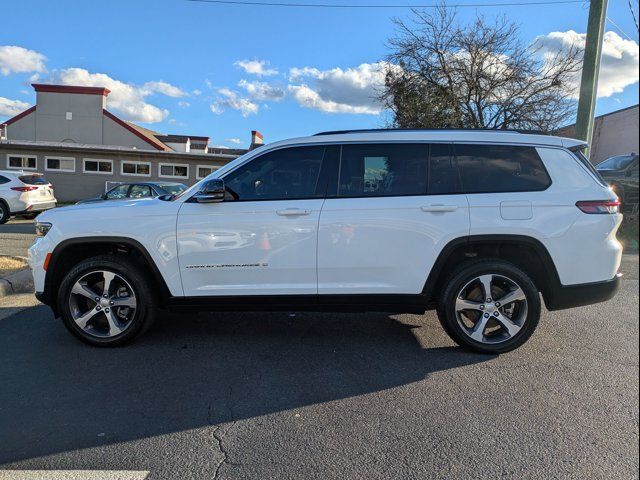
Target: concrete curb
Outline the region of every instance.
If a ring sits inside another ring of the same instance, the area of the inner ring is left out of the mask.
[[[34,289],[33,278],[30,269],[26,268],[10,275],[4,278],[0,279],[0,298],[13,294],[26,293],[33,293]]]

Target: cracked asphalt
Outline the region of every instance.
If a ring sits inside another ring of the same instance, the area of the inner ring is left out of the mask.
[[[537,331],[524,347],[499,357],[470,354],[453,345],[440,328],[435,315],[329,314],[243,314],[163,315],[148,334],[129,347],[99,350],[79,343],[29,295],[0,300],[0,478],[12,478],[8,470],[144,471],[152,479],[218,478],[222,479],[433,478],[638,478],[638,256],[624,256],[625,281],[618,297],[607,303],[559,312],[545,312]]]

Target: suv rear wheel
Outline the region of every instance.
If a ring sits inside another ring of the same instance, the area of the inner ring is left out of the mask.
[[[103,255],[84,260],[71,269],[62,281],[58,296],[58,304],[64,324],[75,336],[86,343],[98,346],[118,346],[130,341],[150,326],[154,315],[154,298],[149,279],[145,271],[134,261],[116,256]]]
[[[499,260],[479,260],[466,263],[452,273],[447,281],[438,306],[438,316],[445,330],[457,344],[477,352],[495,354],[508,352],[522,345],[532,335],[539,321],[541,306],[539,293],[532,281],[524,272],[512,264]]]
[[[10,217],[10,213],[9,208],[5,203],[4,201],[0,200],[0,224],[4,224],[8,221]]]

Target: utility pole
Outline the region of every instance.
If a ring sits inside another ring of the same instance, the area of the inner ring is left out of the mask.
[[[584,55],[576,124],[576,137],[590,144],[592,139],[595,107],[597,94],[597,81],[599,72],[605,22],[606,18],[608,0],[591,0],[590,5]]]

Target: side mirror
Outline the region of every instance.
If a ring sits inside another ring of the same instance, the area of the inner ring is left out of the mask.
[[[212,179],[203,184],[203,185],[199,192],[192,197],[195,202],[200,203],[213,203],[222,202],[225,197],[225,190],[224,181],[221,179]]]

